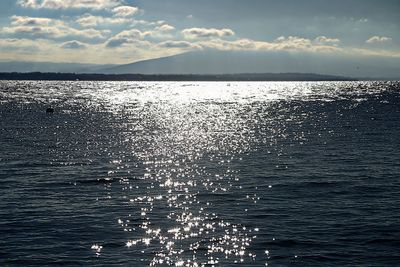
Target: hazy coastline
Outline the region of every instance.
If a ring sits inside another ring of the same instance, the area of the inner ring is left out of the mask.
[[[148,74],[81,74],[73,73],[31,72],[27,73],[13,72],[8,73],[0,73],[0,80],[57,80],[72,81],[76,80],[89,81],[357,81],[358,79],[349,77],[308,73],[251,73],[229,74]]]

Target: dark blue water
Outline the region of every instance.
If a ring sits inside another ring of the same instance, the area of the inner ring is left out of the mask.
[[[0,266],[316,266],[397,266],[400,258],[400,82],[248,83],[142,83],[100,82],[13,82],[1,81],[0,86]],[[55,113],[45,113],[48,106],[54,107]]]

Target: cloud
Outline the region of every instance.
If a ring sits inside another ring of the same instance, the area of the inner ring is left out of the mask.
[[[87,48],[87,45],[81,42],[74,40],[75,41],[71,41],[65,42],[62,44],[61,45],[62,48],[71,49],[82,49]]]
[[[278,38],[272,43],[272,44],[275,49],[276,47],[276,50],[306,50],[312,46],[312,41],[309,39],[299,37],[295,36],[291,36],[287,37],[282,36]]]
[[[181,30],[184,37],[184,38],[189,39],[211,38],[222,37],[227,37],[235,35],[234,31],[233,30],[224,28],[225,29],[205,28],[188,28],[188,29]]]
[[[168,24],[164,24],[160,26],[158,26],[154,29],[157,31],[163,32],[167,32],[175,30],[175,27],[172,26]]]
[[[74,36],[78,36],[87,39],[94,39],[96,38],[101,39],[110,31],[106,30],[98,30],[90,28],[81,30],[73,28],[67,25],[64,21],[55,19],[45,18],[41,18],[22,16],[11,16],[11,26],[2,28],[1,32],[12,35],[27,35],[36,38],[41,38],[45,37],[52,38],[61,38]]]
[[[148,38],[149,39],[153,39],[153,41],[158,40],[164,40],[173,38],[172,31],[176,30],[174,29],[176,28],[168,24],[162,24],[164,25],[157,26],[152,29],[148,30],[143,32],[143,36]]]
[[[136,43],[144,38],[146,34],[136,29],[132,29],[130,30],[126,30],[119,33],[113,37],[109,39],[106,43],[106,47],[111,48],[113,48],[121,46],[124,44],[131,43]]]
[[[161,40],[166,40],[164,39],[172,38],[171,32],[176,28],[168,24],[164,24],[155,27],[149,30],[140,30],[135,28],[128,30],[121,31],[121,32],[109,39],[106,43],[106,47],[110,48],[119,47],[125,44],[133,43],[137,43],[138,41],[146,39],[151,42],[156,43]],[[150,26],[147,22],[145,26]]]
[[[317,36],[319,37],[315,38],[315,42],[319,43],[320,44],[331,44],[335,45],[339,43],[340,43],[340,39],[336,38],[329,38],[325,36]]]
[[[65,48],[61,46],[66,43],[60,43],[54,40],[42,39],[18,39],[12,38],[0,39],[0,60],[7,61],[29,61],[77,63],[100,64],[122,64],[131,63],[135,61],[161,57],[175,54],[181,51],[168,51],[164,48],[159,47],[149,44],[144,41],[133,43],[128,46],[124,46],[113,49],[107,49],[104,44],[95,44],[83,43],[76,41],[79,44],[84,44],[87,49],[81,49]]]
[[[184,41],[178,41],[168,40],[170,41],[165,41],[158,44],[159,47],[168,48],[174,48],[191,49],[200,49],[202,48],[200,45],[194,44],[190,42]]]
[[[121,34],[120,37],[125,37],[127,42],[122,45],[114,47],[110,49],[106,46],[107,42],[97,44],[87,43],[83,43],[77,40],[65,42],[58,42],[57,40],[41,39],[39,38],[34,40],[23,38],[19,39],[15,38],[0,39],[0,60],[6,60],[64,62],[108,64],[124,64],[147,59],[169,56],[193,50],[205,48],[213,48],[221,50],[260,51],[280,51],[283,43],[295,40],[295,37],[291,38],[285,37],[281,38],[279,42],[275,40],[270,42],[252,40],[250,39],[239,39],[230,41],[221,39],[205,39],[193,41],[187,41],[171,40],[155,43],[148,42],[139,36],[147,36],[142,32],[140,33]],[[325,53],[333,53],[344,56],[348,55],[394,57],[400,58],[400,53],[397,51],[369,49],[343,48],[318,44],[310,39],[309,45],[304,52]],[[87,47],[83,49],[73,48],[82,44]],[[297,52],[301,53],[301,50],[288,50]],[[71,48],[63,48],[64,44]]]
[[[91,27],[100,25],[105,24],[110,24],[114,25],[131,23],[131,20],[126,18],[116,17],[118,18],[112,17],[111,17],[94,16],[90,14],[85,14],[77,19],[75,22],[84,27]]]
[[[260,41],[249,39],[225,40],[217,38],[215,39],[205,40],[197,42],[197,44],[204,48],[209,48],[226,51],[281,51],[304,52],[321,52],[323,53],[340,52],[342,49],[334,45],[325,44],[321,45],[320,43],[304,38],[293,36],[286,37],[282,36],[271,42],[264,41]]]
[[[76,8],[97,9],[97,10],[101,9],[110,8],[115,6],[119,4],[119,0],[18,0],[17,4],[25,8],[42,9],[40,8],[49,9],[65,9]]]
[[[392,38],[388,37],[383,37],[385,36],[379,37],[381,36],[374,36],[370,38],[365,42],[370,44],[379,43],[384,43],[392,41]]]
[[[15,16],[15,15],[11,17],[11,25],[16,26],[48,26],[53,23],[55,22],[55,20],[47,18],[30,17],[24,16]]]
[[[135,14],[140,10],[136,7],[128,6],[119,6],[114,8],[113,7],[112,12],[113,12],[115,16],[124,17],[130,16]]]
[[[19,5],[25,8],[33,8],[35,9],[40,7],[40,4],[36,1],[38,0],[18,0],[17,3]]]
[[[242,39],[231,41],[224,40],[220,39],[215,39],[211,40],[201,41],[196,44],[200,45],[203,48],[210,48],[225,51],[240,51],[259,50],[260,48],[260,42],[257,42],[253,40],[247,39]]]
[[[96,39],[96,38],[100,39],[104,38],[104,33],[109,31],[101,31],[94,29],[88,29],[80,30],[72,28],[67,27],[63,27],[59,28],[54,26],[45,27],[39,26],[32,27],[28,26],[17,26],[15,27],[4,27],[2,32],[9,34],[17,34],[28,35],[37,38],[49,37],[54,38],[61,38],[73,36],[76,36],[88,39]]]
[[[164,20],[153,21],[141,20],[137,20],[133,19],[131,25],[132,27],[139,26],[144,26],[148,27],[159,26],[166,23]]]

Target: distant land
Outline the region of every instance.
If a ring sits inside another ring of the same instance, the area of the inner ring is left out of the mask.
[[[123,76],[94,76],[95,79],[110,80],[122,80],[157,79],[181,79],[193,80],[192,75],[203,75],[195,78],[202,79],[220,80],[222,75],[231,74],[236,76],[222,76],[226,79],[234,79],[247,80],[250,73],[261,73],[249,78],[255,80],[291,80],[295,79],[306,80],[325,80],[329,79],[338,80],[334,77],[354,77],[359,80],[363,79],[372,80],[398,80],[400,76],[400,58],[385,58],[372,56],[362,57],[354,55],[324,54],[280,52],[257,52],[202,50],[164,57],[117,65],[105,64],[58,63],[46,62],[0,62],[0,72],[8,72],[29,73],[33,72],[50,73],[65,73],[86,74],[79,79],[86,80],[89,74],[114,74]],[[317,73],[331,75],[332,77],[303,77],[308,74]],[[173,75],[168,78],[164,76],[160,78],[158,75]],[[175,78],[177,74],[188,76]],[[128,78],[126,74],[137,75]],[[247,74],[246,78],[237,74]],[[49,75],[41,75],[48,80]],[[154,76],[142,77],[138,74]]]
[[[400,60],[396,59],[387,59],[383,60],[375,57],[363,58],[350,55],[346,57],[339,55],[326,54],[318,55],[312,53],[304,54],[281,52],[276,52],[272,53],[266,52],[224,51],[207,50],[203,51],[190,52],[177,55],[153,59],[145,60],[133,63],[100,68],[98,73],[113,74],[139,73],[142,74],[223,74],[227,73],[231,74],[238,73],[321,73],[334,76],[355,77],[398,77],[400,72]]]
[[[265,73],[221,74],[207,74],[202,75],[198,74],[162,74],[158,75],[146,74],[87,74],[65,73],[43,73],[39,72],[23,73],[11,72],[13,73],[0,73],[0,80],[41,80],[82,81],[355,81],[356,79],[346,77],[308,73]]]

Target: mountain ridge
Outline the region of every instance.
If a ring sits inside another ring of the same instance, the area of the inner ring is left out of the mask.
[[[312,53],[292,53],[283,51],[279,52],[233,51],[201,50],[201,51],[189,52],[177,55],[147,60],[100,69],[101,73],[112,74],[139,73],[144,74],[215,74],[262,73],[322,73],[335,76],[356,77],[399,77],[400,69],[400,58],[388,58],[382,59],[374,56],[368,57],[347,56],[325,53],[327,54],[319,55]]]
[[[120,75],[131,74],[154,75],[227,75],[249,74],[306,73],[320,74],[343,77],[365,77],[370,80],[377,79],[400,79],[400,58],[380,58],[372,56],[368,57],[342,56],[328,53],[321,55],[310,53],[268,52],[202,50],[170,56],[140,61],[128,64],[113,65],[109,64],[104,65],[92,64],[66,63],[36,62],[0,62],[0,72],[22,72],[63,73]]]
[[[66,73],[43,73],[39,72],[23,73],[11,72],[13,73],[0,73],[0,80],[57,80],[74,81],[78,80],[85,81],[355,81],[355,78],[328,75],[309,73],[254,73],[232,74],[223,74],[215,75],[211,74],[205,75],[181,74],[169,75],[130,74],[88,74]]]

